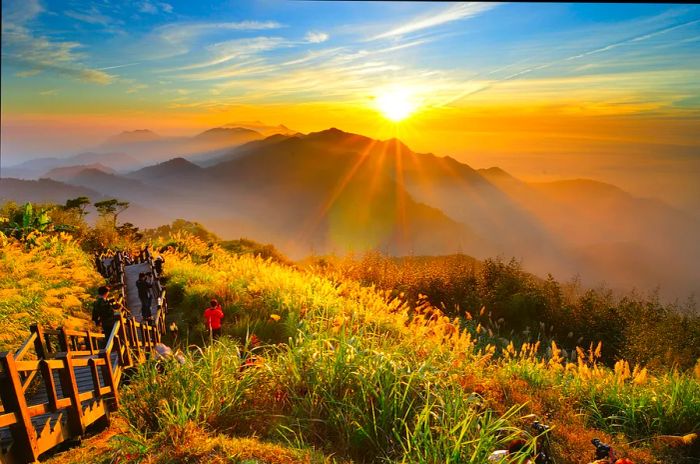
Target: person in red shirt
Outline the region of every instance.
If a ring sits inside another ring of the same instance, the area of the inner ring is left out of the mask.
[[[210,302],[210,306],[204,311],[204,315],[205,323],[210,332],[211,336],[214,338],[218,338],[221,334],[222,322],[221,322],[224,317],[222,309],[217,300],[213,299]]]

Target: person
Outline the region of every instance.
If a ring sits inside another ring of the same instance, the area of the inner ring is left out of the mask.
[[[210,301],[210,305],[204,312],[205,323],[210,332],[211,336],[214,338],[218,338],[221,334],[222,323],[221,322],[224,317],[222,309],[217,300],[213,299]]]
[[[152,285],[147,279],[147,273],[140,273],[138,279],[136,283],[138,294],[141,304],[141,309],[142,319],[145,321],[149,321],[152,317],[151,311],[152,301],[152,293],[151,291]]]
[[[156,273],[158,276],[162,276],[163,270],[163,266],[165,262],[164,258],[160,255],[154,260],[154,266]]]
[[[105,286],[98,287],[98,296],[93,305],[92,316],[92,320],[97,324],[101,325],[106,338],[111,334],[115,321],[114,308],[111,302],[108,298],[109,288]]]

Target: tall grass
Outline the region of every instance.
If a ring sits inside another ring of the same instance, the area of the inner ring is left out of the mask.
[[[310,447],[356,462],[484,462],[486,455],[516,437],[523,437],[534,448],[526,413],[548,414],[556,426],[552,438],[561,462],[577,462],[591,452],[589,443],[571,438],[591,434],[613,441],[619,449],[643,462],[651,459],[648,452],[666,453],[646,446],[657,435],[684,435],[698,430],[700,415],[699,381],[690,374],[676,373],[656,376],[622,363],[614,370],[600,364],[600,349],[564,356],[556,344],[546,348],[525,343],[519,350],[484,331],[476,320],[452,320],[430,304],[409,305],[404,299],[350,280],[329,279],[316,273],[307,273],[251,256],[234,256],[218,248],[191,244],[167,254],[169,285],[182,295],[180,305],[184,320],[198,321],[203,303],[214,297],[222,301],[226,315],[224,331],[240,341],[226,340],[189,352],[185,365],[167,367],[164,375],[155,376],[154,366],[145,366],[125,397],[125,415],[133,425],[154,435],[192,420],[214,432],[251,434],[302,449]],[[624,441],[644,439],[639,449],[627,447]],[[575,443],[561,442],[563,436]]]
[[[3,329],[0,335],[0,351],[16,348],[21,341],[29,335],[28,331],[30,324],[37,322],[52,326],[65,325],[72,328],[83,328],[88,326],[90,314],[88,308],[91,298],[90,292],[103,281],[94,268],[94,264],[70,236],[63,234],[49,236],[39,234],[30,242],[8,238],[0,233],[0,321]]]

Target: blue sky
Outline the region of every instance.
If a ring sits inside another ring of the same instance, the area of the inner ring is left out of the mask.
[[[137,103],[147,93],[147,102],[175,109],[216,104],[363,100],[379,87],[396,83],[415,87],[431,105],[457,104],[474,93],[493,93],[502,81],[621,75],[625,80],[636,74],[635,84],[651,92],[668,92],[667,85],[687,90],[685,98],[673,97],[676,104],[696,106],[700,49],[700,7],[692,5],[566,4],[466,4],[450,3],[255,1],[205,2],[150,1],[123,2],[45,1],[3,1],[3,96],[9,96],[11,111],[30,110],[32,98],[70,96],[78,107],[90,104],[85,99],[102,97],[105,104]]]

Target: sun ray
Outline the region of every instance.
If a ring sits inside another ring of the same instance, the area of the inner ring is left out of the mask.
[[[317,228],[323,219],[328,213],[336,201],[340,196],[361,167],[368,158],[372,150],[378,141],[373,139],[362,152],[355,163],[346,173],[335,186],[331,192],[328,198],[324,200],[315,213],[308,217],[299,235],[298,240],[302,241],[312,235],[314,230]]]

